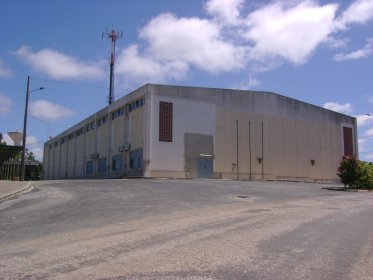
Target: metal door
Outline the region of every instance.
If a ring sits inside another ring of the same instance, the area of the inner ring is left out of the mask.
[[[198,178],[213,178],[213,158],[207,157],[202,157],[197,159]]]

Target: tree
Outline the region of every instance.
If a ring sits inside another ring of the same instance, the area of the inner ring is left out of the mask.
[[[349,157],[344,157],[338,169],[338,173],[337,174],[340,178],[342,183],[343,183],[346,189],[347,186],[352,187],[358,187],[359,183],[359,180],[361,176],[361,164],[359,160],[356,157],[352,156],[347,156]]]
[[[35,161],[35,157],[33,152],[28,150],[26,150],[26,160],[33,161]]]

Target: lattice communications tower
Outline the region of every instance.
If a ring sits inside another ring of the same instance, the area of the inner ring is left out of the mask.
[[[123,32],[121,31],[116,31],[113,29],[110,33],[107,29],[106,32],[102,32],[102,39],[105,37],[111,39],[111,46],[110,65],[110,72],[109,91],[108,102],[109,106],[115,99],[114,94],[114,75],[115,55],[115,50],[116,40],[123,37]]]

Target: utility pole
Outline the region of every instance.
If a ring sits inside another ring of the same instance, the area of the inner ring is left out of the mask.
[[[110,74],[109,91],[108,102],[109,106],[115,99],[114,94],[114,74],[115,54],[115,48],[116,40],[123,37],[123,32],[121,31],[115,31],[114,29],[110,32],[107,31],[102,33],[102,39],[105,37],[111,39],[111,47],[110,66]]]
[[[26,97],[25,102],[24,122],[23,129],[23,137],[22,146],[21,161],[20,180],[23,181],[24,181],[25,175],[25,162],[26,148],[26,144],[27,124],[28,106],[30,91],[30,76],[28,76],[27,79]]]
[[[28,106],[30,94],[31,92],[45,89],[45,87],[43,86],[36,89],[30,90],[30,76],[28,76],[27,79],[26,95],[25,102],[24,122],[23,128],[22,151],[21,160],[20,179],[22,181],[24,181],[25,177],[25,166],[26,148],[27,126]]]

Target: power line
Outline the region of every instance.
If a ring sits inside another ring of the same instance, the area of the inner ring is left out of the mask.
[[[369,135],[361,137],[358,139],[363,139],[373,137],[373,135]]]
[[[373,151],[366,151],[362,152],[358,152],[361,154],[369,153],[373,153]]]
[[[61,125],[52,123],[50,122],[45,121],[41,119],[40,119],[28,114],[28,117],[30,117],[41,122],[45,123],[45,124],[54,126],[63,128],[67,129],[69,127]]]
[[[34,77],[29,77],[32,79],[37,80],[50,82],[57,83],[72,85],[85,87],[100,88],[104,89],[108,89],[108,87],[96,85],[88,84],[79,83],[68,81],[60,81],[49,79]]]

